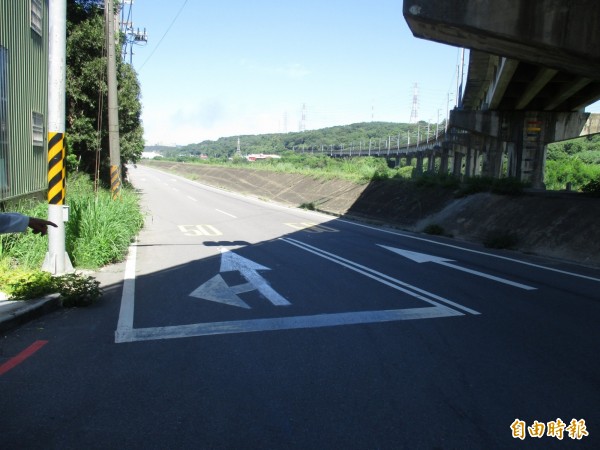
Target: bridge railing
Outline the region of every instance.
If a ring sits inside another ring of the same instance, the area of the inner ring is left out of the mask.
[[[338,158],[343,157],[365,157],[369,156],[380,157],[388,157],[405,156],[433,150],[440,147],[449,137],[445,131],[442,131],[428,139],[426,138],[414,143],[409,144],[407,143],[398,145],[398,141],[394,142],[390,139],[385,140],[382,146],[382,139],[375,143],[361,143],[357,145],[352,144],[349,146],[342,144],[336,146],[330,145],[312,146],[309,148],[293,148],[297,153],[320,154]]]

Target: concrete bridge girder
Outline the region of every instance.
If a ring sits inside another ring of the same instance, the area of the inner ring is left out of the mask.
[[[507,0],[503,1],[441,0],[404,0],[403,14],[414,35],[426,39],[503,56],[550,68],[578,74],[596,80],[600,71],[600,47],[589,43],[600,42],[600,2],[593,0],[566,1],[562,0]]]

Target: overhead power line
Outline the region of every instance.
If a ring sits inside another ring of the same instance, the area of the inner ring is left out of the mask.
[[[188,2],[188,0],[184,0],[184,1],[179,10],[170,24],[165,32],[156,45],[153,50],[150,54],[142,64],[138,70],[138,72],[140,71],[151,58],[157,50],[166,36],[169,32],[181,13]]]

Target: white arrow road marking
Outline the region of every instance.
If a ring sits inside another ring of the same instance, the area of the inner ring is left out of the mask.
[[[220,272],[239,271],[244,278],[250,283],[264,296],[274,305],[279,306],[286,306],[291,304],[270,286],[266,280],[257,273],[258,270],[271,270],[270,268],[263,266],[236,254],[223,247],[221,250],[222,255]]]
[[[206,282],[189,294],[190,296],[211,301],[247,309],[251,307],[236,295],[242,293],[257,290],[274,305],[279,306],[286,306],[291,304],[270,286],[266,280],[257,273],[258,270],[270,270],[269,268],[261,265],[227,250],[222,248],[220,272],[230,272],[235,271],[239,272],[249,282],[244,284],[235,286],[229,286],[221,276],[217,275]]]
[[[250,306],[237,296],[236,294],[250,291],[255,289],[255,287],[249,283],[243,285],[232,287],[228,286],[225,281],[220,275],[216,275],[216,276],[204,283],[191,293],[189,294],[190,296],[206,300],[243,308],[250,309]]]
[[[285,317],[219,322],[144,328],[133,328],[134,295],[135,281],[136,246],[131,245],[125,272],[123,293],[118,324],[115,334],[115,343],[120,343],[214,335],[279,330],[303,329],[349,325],[391,322],[408,320],[441,318],[462,316],[465,314],[433,301],[427,301],[434,306],[393,310],[365,311]],[[398,283],[472,314],[479,313],[417,288],[344,259],[338,263],[399,289],[399,286],[394,286],[391,282]],[[222,248],[222,269],[243,270],[247,272],[269,269],[235,254],[228,254]],[[231,287],[223,283],[227,287],[229,296],[241,293],[256,288],[251,282]],[[222,277],[217,274],[206,287],[206,292],[220,291],[224,287],[220,285]],[[203,292],[199,287],[195,292]],[[237,306],[244,307],[241,302]],[[295,241],[295,245],[301,242]]]
[[[536,290],[536,288],[481,272],[469,269],[452,264],[449,263],[455,260],[445,259],[440,257],[396,248],[378,244],[379,246],[413,261],[417,263],[424,263],[429,262],[445,266],[457,270],[496,281],[502,283],[526,290]]]

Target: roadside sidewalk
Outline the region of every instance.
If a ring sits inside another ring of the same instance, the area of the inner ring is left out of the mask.
[[[31,320],[58,309],[61,307],[60,294],[50,294],[42,298],[33,300],[25,300],[13,301],[4,299],[4,297],[0,297],[0,334],[3,334]]]

